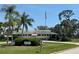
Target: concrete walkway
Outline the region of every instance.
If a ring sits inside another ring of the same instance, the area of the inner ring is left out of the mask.
[[[74,48],[62,51],[55,53],[53,54],[79,54],[79,47],[75,47],[77,48]]]
[[[0,44],[6,44],[7,42],[0,42]],[[11,43],[11,41],[10,41],[7,43]]]
[[[50,54],[79,54],[79,47],[75,47],[77,48],[73,48],[61,51],[53,53]],[[48,42],[57,43],[61,43],[72,44],[79,45],[79,43],[73,42],[64,42],[52,41],[42,41],[44,42]]]
[[[53,41],[42,41],[45,42],[57,43],[61,43],[72,44],[79,45],[79,43],[75,42],[65,42]]]
[[[5,44],[7,42],[0,42],[0,44]]]

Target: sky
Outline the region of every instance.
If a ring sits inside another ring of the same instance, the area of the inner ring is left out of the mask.
[[[16,10],[20,12],[21,13],[26,12],[26,14],[29,14],[31,18],[32,18],[36,21],[33,23],[33,27],[29,27],[29,30],[32,30],[38,26],[45,25],[45,10],[46,12],[47,18],[46,22],[48,27],[54,27],[57,23],[58,25],[59,21],[58,14],[64,10],[74,10],[72,11],[76,14],[72,16],[72,18],[77,19],[79,19],[79,4],[16,4]],[[3,22],[5,21],[4,16],[5,14],[1,12],[0,13],[0,21]],[[3,6],[1,3],[0,8]]]

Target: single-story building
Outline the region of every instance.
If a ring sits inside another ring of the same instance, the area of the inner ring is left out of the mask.
[[[53,32],[52,32],[49,30],[38,30],[34,31],[28,31],[23,33],[23,37],[22,34],[22,32],[14,32],[13,35],[17,35],[18,37],[29,38],[34,36],[39,38],[46,39],[50,38],[50,36],[53,37],[58,34]]]

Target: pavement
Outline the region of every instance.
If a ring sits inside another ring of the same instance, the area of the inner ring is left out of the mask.
[[[75,47],[77,48],[73,48],[61,51],[52,53],[50,54],[79,54],[79,47]],[[79,45],[79,43],[73,42],[64,42],[52,41],[42,41],[44,42],[48,42],[57,43],[61,43],[72,44]]]
[[[6,44],[7,42],[0,42],[0,44]],[[11,43],[11,41],[10,41],[7,43]]]
[[[55,54],[79,54],[79,47],[75,47],[77,48],[74,48],[62,51],[54,53]]]
[[[72,44],[79,45],[79,43],[75,42],[66,42],[54,41],[42,41],[45,42],[57,43],[61,43]]]

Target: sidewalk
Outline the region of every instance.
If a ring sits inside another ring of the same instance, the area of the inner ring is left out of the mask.
[[[0,42],[0,44],[6,44],[7,42]],[[10,41],[8,42],[10,43],[12,42]]]
[[[79,54],[79,47],[75,47],[77,48],[74,48],[66,50],[53,53],[51,54]]]
[[[45,42],[57,43],[61,43],[72,44],[79,45],[79,43],[75,42],[65,42],[53,41],[42,41]]]

